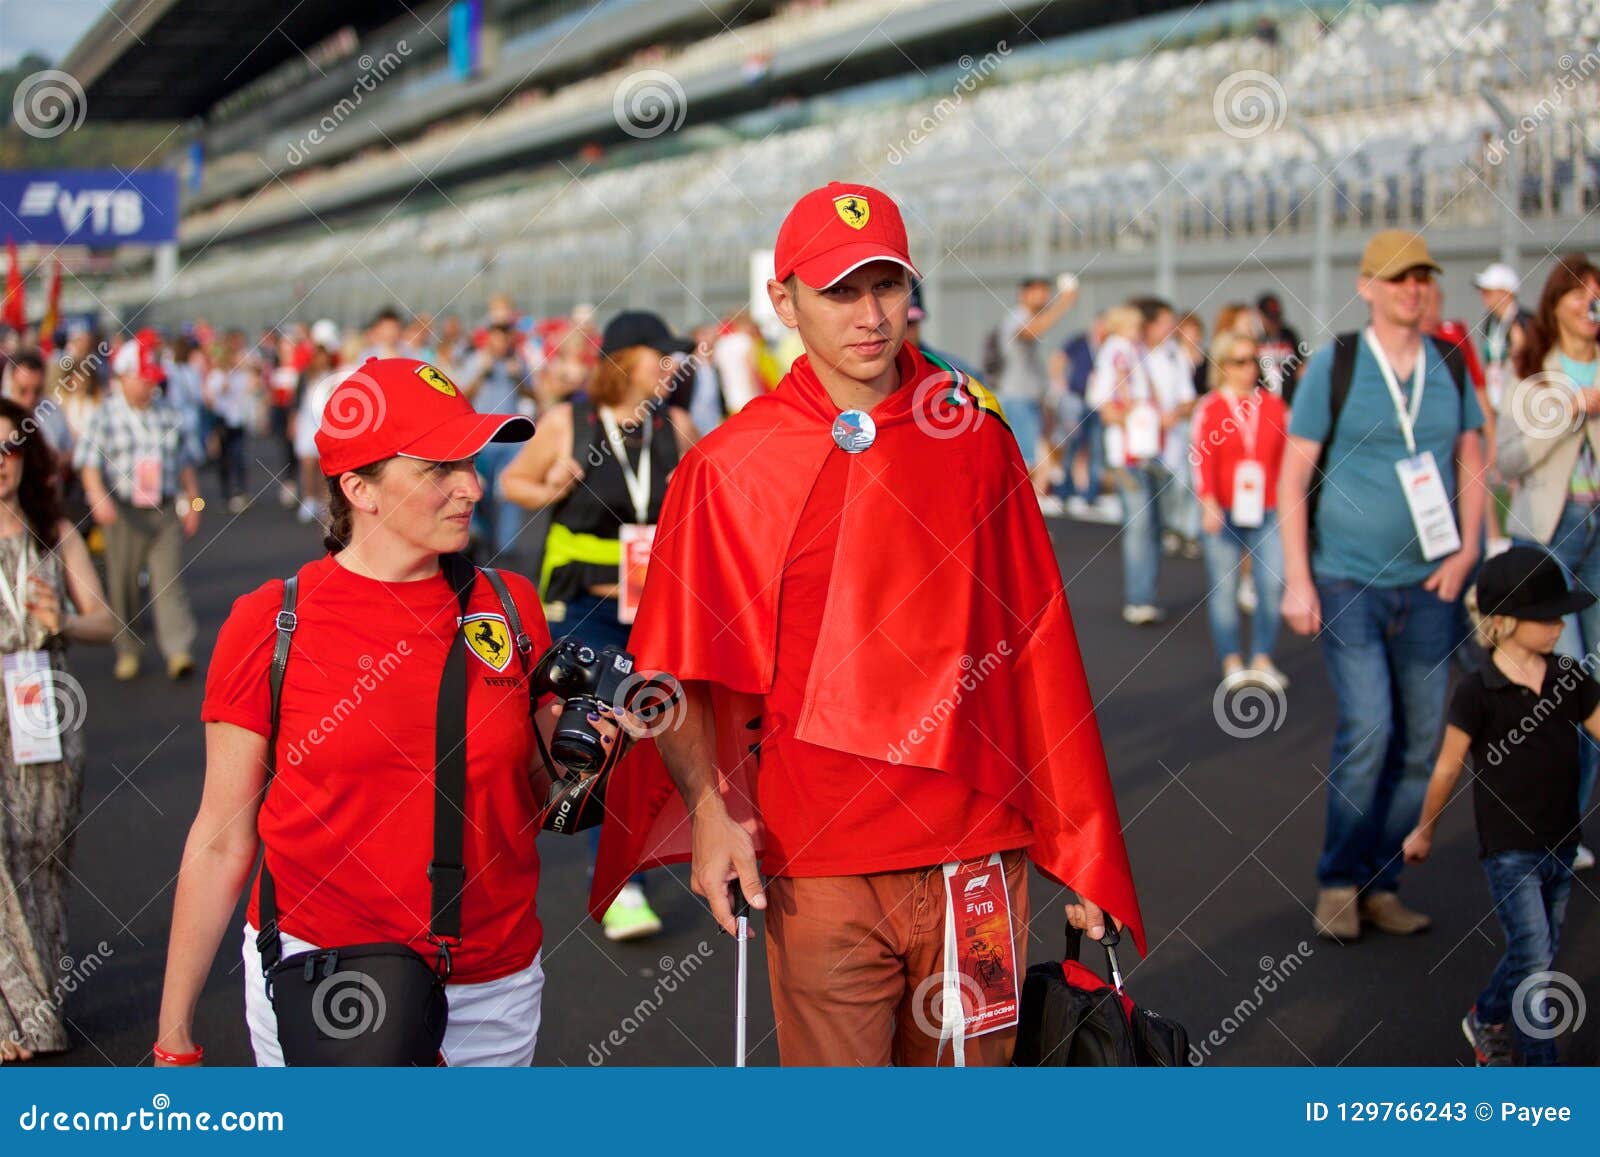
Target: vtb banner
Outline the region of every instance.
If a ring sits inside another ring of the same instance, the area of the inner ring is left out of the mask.
[[[0,232],[14,237],[17,242],[53,245],[67,244],[103,247],[125,244],[159,244],[177,240],[179,223],[179,180],[177,172],[162,170],[122,172],[115,170],[16,170],[0,172]]]

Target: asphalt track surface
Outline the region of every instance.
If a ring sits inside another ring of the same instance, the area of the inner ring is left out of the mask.
[[[1371,932],[1350,946],[1319,941],[1309,927],[1334,712],[1317,645],[1285,634],[1278,662],[1293,681],[1285,705],[1254,738],[1226,734],[1213,714],[1215,675],[1204,611],[1205,577],[1201,562],[1166,560],[1160,588],[1172,615],[1164,626],[1133,628],[1120,622],[1120,563],[1114,528],[1056,519],[1052,528],[1098,710],[1151,942],[1149,958],[1120,952],[1130,990],[1140,1002],[1183,1022],[1211,1065],[1470,1065],[1458,1022],[1499,958],[1499,932],[1475,856],[1469,800],[1459,795],[1445,815],[1431,862],[1406,871],[1401,892],[1436,922],[1425,934],[1404,939]],[[203,778],[202,680],[171,685],[150,660],[138,683],[114,683],[109,649],[79,649],[70,660],[87,693],[89,762],[83,819],[76,837],[70,959],[59,963],[73,990],[66,1003],[76,1047],[38,1064],[150,1064],[175,874]],[[585,917],[588,842],[543,835],[541,896],[547,978],[537,1059],[539,1065],[724,1065],[732,1062],[735,951],[688,889],[683,869],[653,874],[650,896],[666,927],[646,942],[611,945]],[[320,542],[267,495],[241,517],[225,516],[214,503],[188,553],[187,579],[201,625],[201,666],[234,597],[312,557]],[[1568,1063],[1595,1064],[1600,1006],[1600,876],[1580,874],[1556,966],[1586,993],[1582,1024],[1561,1038]],[[242,1012],[242,975],[236,934],[228,934],[199,1008],[196,1033],[213,1065],[252,1063]],[[751,945],[750,1064],[778,1063],[760,938]],[[1030,959],[1060,956],[1062,892],[1035,875]]]

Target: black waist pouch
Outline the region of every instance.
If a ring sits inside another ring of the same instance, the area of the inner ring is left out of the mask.
[[[447,1003],[441,971],[409,946],[397,943],[374,943],[301,952],[284,958],[267,971],[268,993],[275,1013],[280,1047],[287,1066],[438,1066],[447,1019]]]

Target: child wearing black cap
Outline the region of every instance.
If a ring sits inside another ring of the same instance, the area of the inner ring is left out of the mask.
[[[1403,843],[1405,861],[1418,864],[1429,856],[1437,821],[1470,755],[1474,766],[1474,810],[1481,859],[1506,940],[1506,952],[1461,1025],[1480,1065],[1511,1065],[1513,1034],[1526,1065],[1557,1064],[1555,1037],[1565,1026],[1551,1021],[1563,994],[1552,993],[1550,968],[1558,947],[1579,836],[1579,726],[1600,738],[1600,690],[1583,663],[1551,654],[1562,631],[1562,618],[1592,604],[1596,596],[1583,589],[1571,591],[1557,562],[1542,549],[1518,546],[1485,562],[1477,584],[1478,633],[1490,654],[1482,667],[1462,680],[1452,699],[1444,739],[1417,825]]]

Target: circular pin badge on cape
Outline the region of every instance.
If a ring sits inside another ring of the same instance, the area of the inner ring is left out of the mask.
[[[876,428],[873,419],[864,411],[853,409],[839,413],[832,427],[832,436],[837,446],[848,453],[859,453],[871,447],[876,439]]]

